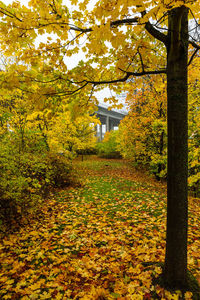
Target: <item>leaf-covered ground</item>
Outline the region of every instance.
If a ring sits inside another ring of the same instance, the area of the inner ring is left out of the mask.
[[[141,299],[181,299],[180,292],[170,293],[159,286],[152,284],[152,278],[159,275],[161,271],[161,266],[152,262],[164,262],[166,208],[166,198],[163,185],[155,183],[146,176],[132,170],[125,162],[119,161],[92,160],[76,163],[77,172],[85,185],[80,188],[69,188],[57,191],[45,204],[37,218],[30,220],[30,224],[13,234],[9,234],[1,240],[0,253],[0,299],[79,299],[90,300],[117,299],[122,300]],[[189,228],[189,268],[198,280],[200,277],[200,200],[190,199]],[[188,291],[185,295],[185,299],[192,299],[192,294]]]

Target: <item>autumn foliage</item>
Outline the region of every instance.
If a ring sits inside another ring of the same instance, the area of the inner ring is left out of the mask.
[[[135,166],[140,167],[144,167],[149,170],[158,179],[162,178],[166,180],[167,172],[167,132],[166,85],[165,78],[156,76],[156,77],[146,78],[135,80],[128,92],[126,100],[129,107],[129,113],[122,121],[119,128],[119,132],[117,140],[117,147],[123,156],[123,157],[132,161]],[[198,75],[194,76],[195,69],[194,67],[190,69],[189,102],[189,180],[189,186],[194,196],[199,196],[200,190],[199,171],[200,173],[199,162],[199,120],[200,116],[199,105],[198,85],[197,81]]]
[[[170,292],[162,288],[159,284],[151,281],[161,274],[164,255],[165,239],[166,197],[163,186],[151,180],[145,181],[150,178],[143,173],[137,172],[127,163],[123,161],[109,160],[92,160],[76,163],[75,167],[85,186],[59,190],[47,200],[45,204],[37,213],[37,218],[32,218],[27,226],[21,229],[18,233],[7,235],[1,240],[0,257],[1,266],[0,277],[0,295],[2,299],[71,299],[96,300],[105,299],[109,300],[118,299],[161,299],[172,300],[181,299],[181,291]],[[199,216],[200,210],[199,203],[191,198],[190,203],[189,251],[189,268],[197,278],[200,278],[199,267],[200,258],[199,225]],[[187,300],[192,300],[192,293],[188,291],[184,295]]]
[[[96,120],[95,116],[91,117],[89,112],[80,111],[76,112],[75,104],[70,106],[68,103],[63,101],[61,106],[56,99],[42,99],[39,108],[33,99],[19,89],[11,90],[6,88],[1,91],[0,116],[0,162],[1,166],[0,173],[1,178],[0,187],[0,206],[1,208],[0,219],[4,221],[9,225],[11,219],[26,213],[28,209],[36,207],[41,200],[41,195],[46,196],[52,187],[66,186],[71,183],[71,161],[77,154],[80,149],[89,149],[95,146],[94,128]]]
[[[118,147],[124,157],[129,159],[133,162],[135,166],[142,166],[150,169],[152,173],[154,173],[157,178],[166,178],[167,150],[167,145],[166,102],[166,83],[163,77],[149,78],[148,77],[135,81],[127,96],[127,102],[130,108],[129,114],[123,120],[120,125],[118,137]]]

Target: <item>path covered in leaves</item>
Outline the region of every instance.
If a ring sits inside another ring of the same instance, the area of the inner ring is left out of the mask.
[[[159,275],[161,271],[160,265],[151,263],[164,261],[166,209],[166,197],[162,186],[132,170],[126,163],[119,161],[96,160],[94,161],[76,162],[76,169],[84,184],[78,188],[69,188],[57,191],[46,203],[37,219],[31,220],[30,224],[14,234],[9,234],[1,240],[0,253],[0,299],[81,299],[85,300],[122,299],[126,300],[137,299],[181,299],[179,290],[173,294],[152,283],[152,278]],[[189,267],[198,280],[200,277],[200,205],[198,200],[190,199],[189,255]],[[193,299],[190,292],[185,293],[185,299]]]

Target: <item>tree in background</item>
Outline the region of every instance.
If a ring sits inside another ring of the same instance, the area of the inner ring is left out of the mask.
[[[150,170],[155,175],[157,179],[162,178],[166,178],[167,174],[167,155],[166,151],[167,143],[166,96],[166,83],[162,77],[157,76],[144,79],[139,78],[135,80],[128,92],[126,101],[129,107],[129,113],[122,121],[119,128],[118,143],[118,148],[124,157],[129,159],[137,166],[144,166]],[[189,171],[189,183],[190,191],[193,191],[195,196],[199,195],[200,182],[199,181],[199,173],[200,169],[199,162],[199,123],[200,119],[199,100],[199,80],[197,80],[199,76],[195,71],[198,66],[190,66],[189,73],[190,82],[189,87]]]
[[[118,150],[118,145],[117,138],[118,140],[119,131],[117,130],[110,130],[112,131],[108,132],[105,133],[103,141],[97,143],[96,147],[97,151],[97,153],[100,157],[107,158],[121,158],[120,152]]]
[[[25,214],[28,209],[36,209],[41,202],[41,196],[47,194],[52,187],[69,185],[71,181],[72,160],[80,149],[87,149],[95,146],[95,125],[98,121],[94,114],[94,106],[89,109],[86,105],[77,107],[81,102],[72,95],[67,96],[60,101],[60,97],[39,95],[37,91],[41,88],[37,82],[26,82],[26,79],[19,83],[16,78],[11,84],[9,74],[12,73],[12,65],[8,65],[1,73],[1,79],[4,77],[0,94],[0,162],[1,166],[0,173],[1,177],[0,186],[0,221],[2,220],[9,225],[15,219],[17,215]]]
[[[152,78],[147,77],[142,79],[135,80],[134,84],[131,87],[127,96],[127,103],[130,109],[129,113],[121,122],[119,128],[118,143],[118,147],[123,156],[133,161],[135,165],[142,165],[150,169],[152,173],[154,173],[157,179],[166,178],[167,158],[167,141],[166,137],[167,133],[166,114],[166,83],[164,80],[163,76],[150,77]]]
[[[50,129],[48,132],[48,139],[50,147],[53,151],[64,154],[71,158],[76,157],[77,153],[83,150],[91,150],[95,148],[96,141],[95,132],[95,127],[98,122],[94,117],[87,114],[83,114],[83,115],[72,118],[70,111],[65,111],[58,114],[51,124]]]
[[[200,190],[200,179],[199,181],[200,175],[200,125],[199,127],[200,121],[200,87],[199,83],[200,79],[200,75],[197,71],[199,68],[199,60],[195,60],[194,64],[190,66],[189,71],[189,79],[190,77],[189,86],[189,141],[189,180],[189,186],[193,192],[195,196],[199,196]]]

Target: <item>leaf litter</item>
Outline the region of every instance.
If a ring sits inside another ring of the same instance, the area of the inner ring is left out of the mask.
[[[80,187],[57,190],[41,209],[42,218],[40,222],[36,219],[30,220],[30,224],[22,228],[18,232],[2,237],[0,249],[0,299],[100,299],[127,299],[181,299],[181,291],[170,293],[158,285],[153,285],[152,278],[158,276],[162,271],[160,263],[164,261],[166,218],[166,196],[163,192],[163,186],[157,187],[151,179],[147,182],[136,172],[132,178],[130,167],[123,162],[101,161],[78,162],[75,166],[84,184]],[[200,280],[200,208],[198,200],[190,199],[189,220],[189,244],[188,248],[189,268],[197,279]],[[187,292],[184,299],[192,299],[192,293]],[[110,168],[105,168],[106,163]]]

